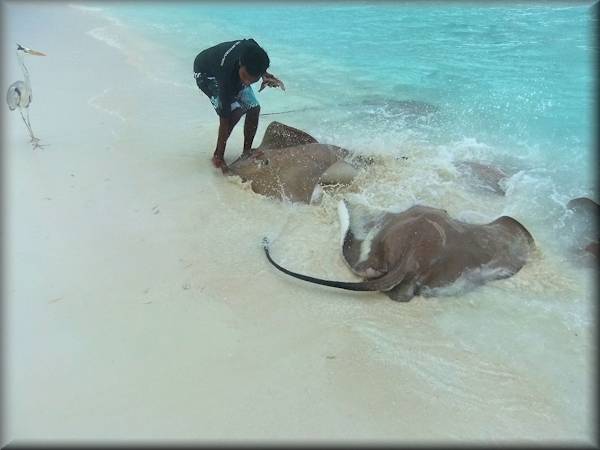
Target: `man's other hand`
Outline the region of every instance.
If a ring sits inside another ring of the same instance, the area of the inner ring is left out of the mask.
[[[285,90],[285,86],[283,82],[274,76],[270,74],[264,74],[262,78],[262,82],[259,91],[260,93],[266,86],[273,87],[280,87],[284,92]]]

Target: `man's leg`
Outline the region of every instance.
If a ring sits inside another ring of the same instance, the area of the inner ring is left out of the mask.
[[[244,114],[243,109],[241,108],[237,108],[231,112],[230,121],[229,136],[232,132],[235,127],[241,118]]]
[[[243,155],[247,155],[251,152],[253,140],[255,136],[257,130],[259,119],[260,110],[260,106],[256,106],[247,110],[244,126],[244,140]]]

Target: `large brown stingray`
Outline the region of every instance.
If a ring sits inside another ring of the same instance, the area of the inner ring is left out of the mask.
[[[355,291],[381,291],[394,300],[407,301],[416,295],[434,295],[442,288],[464,289],[493,280],[511,276],[520,270],[527,261],[529,253],[535,246],[532,236],[521,224],[511,217],[503,216],[487,224],[470,224],[453,219],[444,210],[418,205],[399,213],[383,212],[374,212],[363,206],[356,206],[350,210],[348,203],[341,201],[339,210],[343,233],[342,251],[344,259],[353,272],[366,279],[361,282],[345,282],[324,280],[292,272],[274,262],[268,251],[268,242],[264,239],[264,248],[268,259],[277,268],[287,274],[314,283]]]
[[[261,145],[247,157],[241,157],[229,165],[229,174],[238,175],[245,181],[250,181],[253,192],[267,196],[297,202],[311,203],[319,191],[319,186],[326,184],[349,184],[357,174],[357,169],[343,159],[350,154],[347,150],[336,146],[318,143],[313,137],[302,131],[277,122],[272,122],[267,128]]]

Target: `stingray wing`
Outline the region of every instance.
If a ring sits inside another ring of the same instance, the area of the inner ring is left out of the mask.
[[[387,213],[374,210],[364,205],[356,204],[351,204],[345,200],[341,200],[338,204],[338,213],[341,230],[341,237],[342,253],[345,260],[353,271],[358,263],[368,258],[373,250],[373,243],[375,238],[380,231],[384,223]]]
[[[277,121],[273,121],[268,126],[266,130],[262,141],[259,147],[260,149],[283,148],[312,143],[317,143],[316,139],[304,131],[286,125]]]

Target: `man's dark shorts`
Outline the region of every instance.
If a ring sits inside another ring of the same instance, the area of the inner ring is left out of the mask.
[[[219,92],[217,80],[213,77],[209,77],[202,73],[195,73],[194,75],[197,85],[210,100],[214,108],[218,115],[221,115],[223,110],[219,96]],[[259,103],[255,96],[251,86],[245,86],[233,99],[233,101],[230,106],[231,110],[232,111],[238,108],[242,108],[242,114],[244,114],[250,109],[259,106]]]

